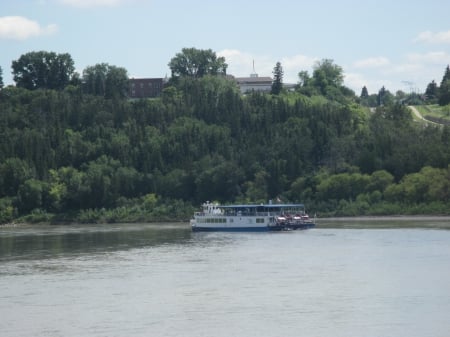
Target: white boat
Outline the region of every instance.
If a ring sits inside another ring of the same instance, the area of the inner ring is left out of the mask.
[[[202,205],[202,210],[194,213],[194,217],[191,221],[191,226],[193,231],[268,231],[304,229],[314,227],[315,225],[315,219],[311,219],[306,213],[304,204],[251,204],[221,205],[214,203],[207,202]]]

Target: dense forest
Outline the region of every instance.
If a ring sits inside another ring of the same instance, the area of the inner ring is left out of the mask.
[[[226,62],[209,50],[184,49],[170,61],[172,76],[159,98],[131,100],[126,97],[126,69],[105,64],[88,67],[81,76],[75,73],[70,55],[43,52],[26,54],[12,64],[16,86],[2,87],[0,94],[0,223],[15,221],[65,221],[98,222],[187,220],[195,209],[206,200],[223,202],[266,202],[270,199],[305,203],[309,211],[321,215],[450,214],[450,127],[415,123],[407,106],[384,88],[372,98],[363,91],[360,96],[344,86],[342,69],[330,60],[318,61],[311,75],[301,70],[296,90],[282,89],[282,64],[275,65],[273,92],[241,94],[235,81],[226,76]],[[41,74],[34,73],[26,65],[43,63]],[[197,57],[207,63],[204,67],[185,63]],[[54,62],[42,63],[51,56]]]

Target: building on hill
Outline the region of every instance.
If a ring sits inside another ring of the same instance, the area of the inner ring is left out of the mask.
[[[255,73],[250,75],[250,77],[236,77],[235,79],[240,89],[241,93],[247,93],[252,91],[269,92],[271,91],[272,83],[272,77],[260,77]]]
[[[270,92],[272,87],[272,77],[259,77],[255,70],[254,60],[253,62],[253,73],[251,73],[249,77],[236,77],[235,79],[240,89],[241,93],[247,93],[253,91]]]
[[[164,86],[164,78],[133,78],[129,80],[129,90],[128,97],[133,99],[148,98],[153,98],[161,96],[162,91]]]

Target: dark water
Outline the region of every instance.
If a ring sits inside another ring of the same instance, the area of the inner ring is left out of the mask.
[[[186,225],[175,225],[28,226],[0,228],[0,336],[291,336],[359,336],[450,337],[450,233],[447,221],[424,221],[381,222],[323,223],[311,230],[280,233],[192,233]]]

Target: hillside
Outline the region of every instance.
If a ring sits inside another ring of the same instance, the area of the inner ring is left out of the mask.
[[[201,78],[185,80],[164,90],[162,97],[149,100],[130,101],[125,98],[107,98],[84,93],[76,86],[69,86],[62,90],[30,90],[12,87],[4,88],[0,94],[0,222],[7,222],[20,217],[25,221],[150,221],[188,218],[193,210],[204,200],[259,202],[277,198],[287,201],[307,203],[311,212],[332,215],[450,213],[450,127],[419,127],[405,106],[392,104],[379,107],[373,115],[357,103],[357,98],[345,88],[322,93],[284,92],[279,95],[256,93],[241,95],[235,83],[219,76],[206,76]]]

